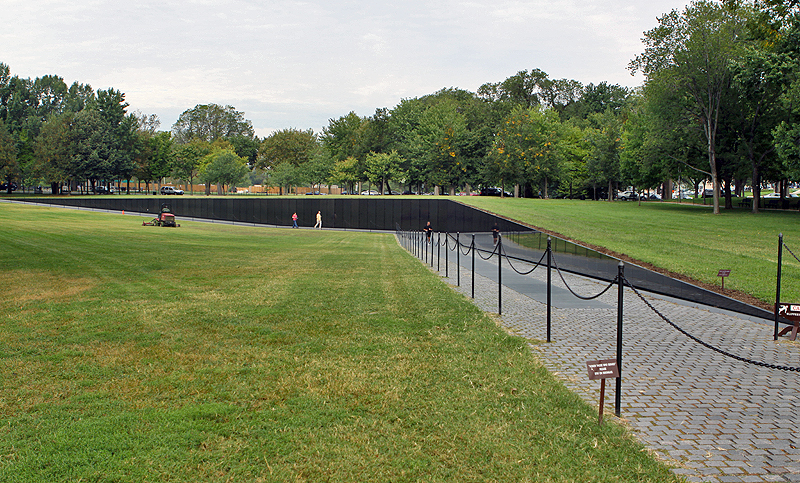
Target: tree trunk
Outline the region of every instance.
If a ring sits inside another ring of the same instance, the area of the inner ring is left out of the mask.
[[[731,180],[728,178],[723,178],[724,184],[725,209],[732,209],[731,188]]]
[[[758,166],[754,164],[753,166],[752,187],[752,192],[753,196],[752,203],[752,213],[756,214],[759,212],[760,190],[761,192],[760,183],[760,176]]]

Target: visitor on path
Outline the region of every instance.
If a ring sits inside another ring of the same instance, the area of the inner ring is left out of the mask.
[[[497,245],[499,236],[500,235],[500,231],[499,227],[497,223],[494,223],[492,230],[493,242],[495,246]]]
[[[292,215],[293,224],[293,228],[298,228],[298,226],[297,222],[298,216],[296,212]]]
[[[321,213],[319,210],[316,216],[316,223],[313,228],[317,228],[321,229],[322,227],[322,218]]]
[[[423,230],[425,232],[426,236],[426,242],[430,244],[431,237],[433,230],[432,226],[430,221],[429,220]]]

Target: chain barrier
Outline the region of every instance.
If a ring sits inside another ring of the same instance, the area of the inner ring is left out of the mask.
[[[692,335],[682,328],[675,324],[653,306],[627,279],[623,277],[623,281],[625,285],[632,289],[635,294],[656,314],[663,320],[681,333],[695,342],[713,351],[741,362],[767,368],[785,371],[791,371],[800,372],[800,367],[786,366],[778,365],[754,360],[739,356],[714,346]]]
[[[792,256],[799,262],[800,262],[800,260],[785,243],[783,243],[783,247],[787,249]]]
[[[450,233],[446,234],[446,250],[451,251],[451,250],[455,250],[456,246],[456,239]],[[454,241],[453,248],[450,248],[449,242],[450,238],[453,238],[453,243]]]
[[[555,252],[552,252],[552,259],[553,265],[562,281],[570,293],[582,300],[592,300],[597,298],[601,296],[607,292],[613,285],[617,283],[618,277],[611,281],[607,287],[597,294],[592,296],[583,296],[575,292],[569,285],[566,281],[556,261]]]
[[[488,257],[484,257],[481,253],[483,250],[478,249],[474,249],[480,258],[484,260],[488,260],[492,258],[497,252],[499,257],[499,253],[498,248],[499,244],[494,246],[494,248]]]
[[[545,250],[542,256],[539,261],[534,264],[533,268],[525,272],[523,272],[514,267],[513,263],[511,262],[512,258],[505,252],[505,248],[503,248],[503,255],[506,259],[509,265],[513,271],[520,275],[528,275],[532,273],[535,269],[542,265],[542,261],[545,257],[547,255],[547,251]]]
[[[769,369],[794,372],[800,372],[800,367],[775,364],[755,360],[737,355],[708,343],[693,335],[673,322],[650,303],[626,278],[622,274],[622,281],[625,286],[629,287],[640,300],[661,319],[676,330],[694,342],[708,349],[737,361]],[[483,260],[489,260],[497,253],[499,257],[505,256],[511,267],[515,272],[521,275],[526,275],[531,273],[540,265],[547,254],[547,249],[531,270],[523,272],[514,267],[507,253],[503,254],[498,249],[499,243],[487,258],[482,256],[481,251],[470,245],[464,245],[454,239],[455,244],[452,249],[458,248],[466,256],[471,250],[475,250]],[[619,281],[620,274],[598,294],[591,296],[583,296],[575,292],[568,284],[556,260],[555,253],[551,250],[551,259],[553,266],[567,289],[573,295],[582,300],[593,300],[603,295]],[[789,247],[783,244],[793,257],[800,262],[798,258]],[[450,250],[448,233],[445,239],[445,246]],[[467,252],[462,251],[461,246],[467,246]]]
[[[462,255],[467,256],[473,248],[471,245],[465,245],[459,242],[456,243],[460,246],[458,248]],[[461,247],[465,247],[467,248],[466,252],[461,249]]]

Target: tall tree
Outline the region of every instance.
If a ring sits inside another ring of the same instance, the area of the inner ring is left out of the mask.
[[[301,166],[301,175],[312,187],[317,185],[321,191],[321,184],[329,180],[334,164],[333,158],[328,151],[318,146],[313,152],[308,161]]]
[[[173,144],[173,169],[172,174],[179,179],[187,181],[191,191],[194,185],[194,179],[198,174],[203,158],[211,153],[211,144],[207,142],[196,139],[184,144]]]
[[[238,155],[231,149],[218,149],[211,152],[206,158],[203,163],[203,167],[200,172],[200,178],[208,185],[214,183],[221,187],[219,191],[223,193],[244,180],[249,171],[246,160]]]
[[[644,34],[645,51],[634,59],[630,65],[632,72],[642,71],[650,82],[665,82],[686,96],[685,111],[702,130],[706,141],[708,162],[714,189],[714,213],[719,214],[719,168],[717,160],[718,139],[723,98],[730,87],[732,77],[730,62],[739,56],[745,24],[743,20],[721,5],[707,1],[696,1],[680,13],[676,10],[659,18],[659,26]]]
[[[257,161],[257,166],[266,169],[272,180],[271,170],[281,167],[281,187],[300,181],[302,174],[300,167],[309,161],[318,148],[318,140],[316,134],[310,129],[305,131],[293,128],[289,128],[274,132],[269,136],[263,139],[260,145]],[[293,169],[288,169],[290,165]]]
[[[318,142],[315,134],[310,129],[305,131],[293,128],[289,128],[274,132],[263,140],[259,149],[259,166],[264,167],[268,167],[276,165],[281,162],[288,162],[296,167],[308,161],[316,148]]]
[[[73,158],[72,126],[74,113],[64,112],[64,113],[51,115],[43,124],[35,145],[35,168],[34,175],[48,181],[51,187],[51,192],[56,195],[63,185],[75,177],[75,171],[72,164]]]
[[[539,107],[527,108],[518,105],[504,122],[496,136],[492,153],[498,172],[502,174],[502,181],[518,184],[528,181],[541,186],[542,197],[549,198],[548,185],[553,179],[559,176],[561,169],[561,157],[558,148],[561,127],[558,113],[552,109],[544,109]]]
[[[367,175],[371,183],[379,185],[381,194],[385,193],[389,186],[390,181],[402,175],[402,159],[397,152],[393,150],[389,153],[376,153],[372,152],[367,155],[366,163],[367,169]]]
[[[244,113],[237,111],[231,106],[222,106],[213,104],[198,105],[183,112],[172,127],[175,143],[184,144],[195,138],[209,142],[213,142],[219,139],[240,136],[252,138],[254,133],[251,121],[244,119]]]
[[[609,110],[603,113],[593,114],[588,117],[593,126],[587,130],[587,138],[589,146],[589,153],[587,157],[587,169],[590,171],[593,183],[607,183],[607,196],[609,201],[613,200],[614,185],[621,180],[620,159],[622,144],[621,139],[623,119]]]
[[[2,119],[0,119],[0,179],[3,179],[8,185],[7,190],[10,195],[12,191],[10,182],[19,174],[19,166],[16,157],[16,146],[14,140]]]

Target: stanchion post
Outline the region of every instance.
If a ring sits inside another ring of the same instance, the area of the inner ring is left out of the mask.
[[[497,254],[498,256],[498,315],[502,315],[502,254],[502,237],[498,236]]]
[[[446,232],[445,237],[445,243],[446,241],[445,250],[445,269],[446,275],[445,273],[446,278],[449,278],[449,233]]]
[[[783,236],[781,232],[779,235],[778,258],[777,274],[776,287],[776,299],[774,309],[774,340],[777,341],[778,335],[778,317],[780,301],[780,295],[782,271],[782,258]]]
[[[471,266],[472,274],[471,286],[472,292],[472,299],[476,298],[475,297],[475,236],[476,235],[472,234],[471,248],[472,254],[472,268]]]
[[[457,263],[456,262],[457,268],[457,286],[460,287],[460,251],[461,253],[460,246],[460,232],[457,232],[456,241]]]
[[[441,271],[440,270],[440,263],[441,243],[441,232],[437,233],[437,272]]]
[[[623,313],[624,263],[619,261],[618,270],[618,303],[617,326],[617,351],[616,358],[619,375],[616,379],[615,400],[615,414],[618,418],[621,413],[621,393],[622,371],[622,363],[623,319]]]
[[[548,237],[547,242],[547,286],[546,290],[547,310],[546,316],[547,332],[547,343],[551,342],[551,264],[552,260],[551,243],[551,237]]]
[[[428,235],[426,232],[423,236],[423,240],[424,248],[425,255],[424,260],[426,264],[428,263],[429,247],[428,239]]]

